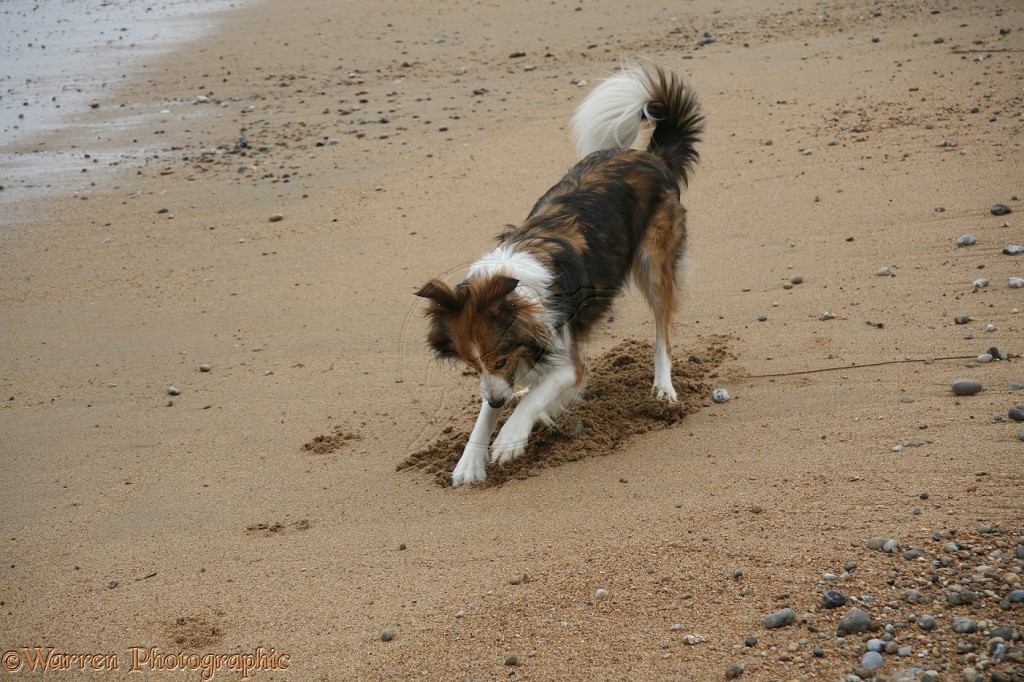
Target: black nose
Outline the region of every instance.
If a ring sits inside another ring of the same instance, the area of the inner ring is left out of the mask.
[[[500,408],[506,403],[506,399],[502,397],[491,399],[487,401],[490,407],[495,409]]]

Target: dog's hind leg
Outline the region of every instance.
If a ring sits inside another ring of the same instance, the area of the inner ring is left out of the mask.
[[[666,196],[651,218],[649,227],[642,241],[634,271],[634,276],[650,305],[655,316],[654,377],[652,391],[658,397],[674,403],[678,396],[672,384],[671,344],[669,334],[672,316],[676,306],[677,270],[685,249],[685,210],[673,199]]]

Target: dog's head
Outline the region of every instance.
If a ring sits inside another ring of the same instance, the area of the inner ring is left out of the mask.
[[[531,368],[542,360],[549,347],[548,329],[539,318],[543,310],[540,304],[516,293],[517,279],[499,273],[472,277],[453,288],[438,280],[431,280],[416,293],[431,302],[426,314],[430,324],[426,341],[439,359],[460,361],[479,374],[482,398],[495,408],[502,406],[512,395],[513,387]]]

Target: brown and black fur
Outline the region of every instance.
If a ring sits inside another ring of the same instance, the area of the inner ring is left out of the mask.
[[[677,302],[677,277],[687,242],[686,212],[680,201],[681,186],[686,186],[699,155],[695,148],[703,129],[703,118],[693,94],[674,76],[657,67],[653,74],[644,70],[650,100],[644,104],[645,124],[654,129],[644,149],[616,148],[599,150],[586,156],[536,202],[524,223],[506,230],[497,241],[509,251],[533,256],[552,276],[541,301],[523,296],[514,273],[501,270],[472,275],[454,288],[434,279],[416,293],[432,302],[426,312],[430,325],[427,342],[439,358],[462,360],[482,374],[500,376],[511,385],[544,365],[576,367],[575,386],[583,381],[583,363],[579,347],[596,323],[607,315],[614,300],[630,277],[641,288],[655,315],[658,341],[669,358],[668,328]],[[668,378],[668,390],[658,392],[674,401],[675,393]],[[491,402],[491,408],[503,404],[501,400]]]

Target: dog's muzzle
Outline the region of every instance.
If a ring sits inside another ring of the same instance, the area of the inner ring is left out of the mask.
[[[500,408],[506,403],[506,399],[503,397],[498,397],[496,398],[488,399],[487,402],[490,407],[496,409]]]

